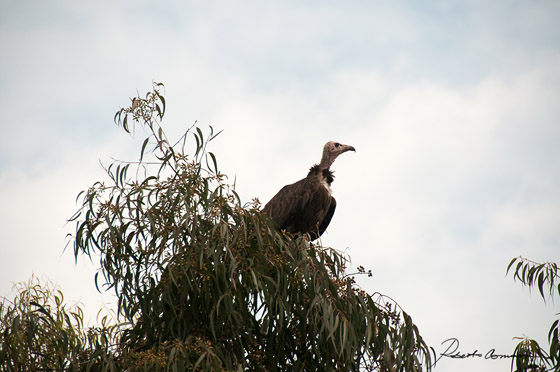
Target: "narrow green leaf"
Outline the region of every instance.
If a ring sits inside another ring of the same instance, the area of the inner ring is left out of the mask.
[[[38,308],[37,311],[42,314],[46,316],[50,321],[54,322],[54,320],[51,314],[40,304],[34,301],[30,301],[30,305],[31,305]]]
[[[196,127],[196,130],[200,139],[201,143],[204,143],[204,137],[202,132],[200,128],[198,127]]]
[[[212,152],[208,152],[208,153],[212,160],[213,164],[214,173],[218,173],[217,161],[215,156]]]
[[[157,104],[156,103],[155,107],[158,115],[160,119],[160,121],[163,117],[162,111],[159,105]]]
[[[123,129],[128,133],[130,133],[130,131],[127,123],[128,117],[127,113],[126,115],[125,113],[124,118],[122,122]]]
[[[147,137],[144,141],[141,148],[140,161],[141,162],[142,162],[146,147],[149,142],[149,137]]]
[[[544,275],[545,273],[541,271],[538,276],[538,288],[542,298],[546,300],[546,298],[544,295],[544,285],[545,279]]]
[[[518,257],[516,257],[512,259],[510,263],[509,263],[507,267],[506,274],[510,272],[509,271],[511,267],[518,259]]]
[[[548,335],[549,342],[553,342],[552,341],[553,336],[558,337],[558,329],[559,319],[558,319],[553,322],[551,327],[550,328]]]
[[[166,107],[166,102],[164,97],[158,93],[158,97],[160,100],[162,104],[162,114],[161,116],[162,118],[165,113]]]

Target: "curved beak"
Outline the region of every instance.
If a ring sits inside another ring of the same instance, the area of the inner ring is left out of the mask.
[[[348,151],[352,151],[356,152],[355,148],[353,146],[349,145],[342,145],[341,143],[342,150],[341,148],[341,153]]]

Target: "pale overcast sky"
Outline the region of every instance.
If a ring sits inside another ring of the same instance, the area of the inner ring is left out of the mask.
[[[75,266],[71,250],[62,253],[72,226],[64,221],[74,213],[76,194],[104,176],[98,161],[108,163],[111,157],[137,160],[138,143],[113,124],[113,114],[138,92],[144,95],[153,80],[164,83],[168,109],[165,126],[171,136],[178,136],[195,121],[224,131],[211,145],[223,169],[235,182],[243,202],[258,196],[264,203],[283,186],[304,177],[312,164],[318,162],[324,142],[335,140],[355,146],[358,152],[345,154],[332,165],[337,177],[333,187],[339,206],[322,244],[342,250],[357,264],[373,270],[373,278],[360,278],[360,285],[371,293],[378,291],[394,298],[410,314],[429,344],[439,353],[446,349],[440,344],[451,336],[459,339],[461,353],[494,349],[500,354],[511,354],[518,336],[527,335],[544,342],[559,305],[547,304],[504,274],[510,259],[520,255],[539,261],[560,261],[560,30],[560,1],[325,1],[239,2],[147,1],[104,2],[4,0],[0,2],[0,110],[3,116],[0,141],[0,296],[10,296],[13,283],[27,280],[33,274],[59,284],[69,304],[82,301],[91,315],[112,296],[97,294],[92,280],[96,266],[81,258]],[[508,371],[510,361],[443,359],[435,371]]]

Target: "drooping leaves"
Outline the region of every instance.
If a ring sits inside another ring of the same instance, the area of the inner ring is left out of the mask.
[[[70,370],[79,371],[110,364],[119,351],[115,346],[119,329],[105,314],[100,320],[100,327],[85,329],[83,310],[77,305],[69,307],[65,305],[62,292],[50,283],[42,284],[34,277],[27,283],[18,284],[16,297],[11,301],[4,299],[0,304],[0,371],[57,371]]]
[[[95,183],[77,197],[81,207],[70,219],[76,224],[71,239],[75,256],[85,255],[99,260],[99,271],[95,277],[97,289],[114,291],[118,300],[118,313],[122,323],[103,338],[104,330],[91,343],[83,342],[85,350],[78,359],[69,358],[68,365],[77,370],[175,371],[182,370],[221,371],[225,370],[418,371],[430,368],[432,351],[424,342],[410,316],[382,295],[371,296],[357,287],[352,276],[345,273],[349,258],[334,249],[311,243],[304,237],[277,232],[267,217],[260,214],[258,200],[243,205],[224,174],[220,172],[216,156],[206,148],[217,134],[210,126],[208,133],[193,125],[173,146],[160,125],[167,108],[161,91],[163,84],[154,83],[153,90],[142,97],[134,97],[130,107],[119,110],[113,119],[131,134],[135,125],[141,125],[149,133],[142,143],[138,162],[114,162],[106,167],[108,181]],[[41,304],[36,313],[48,321],[51,311]]]
[[[524,371],[530,368],[545,370],[556,371],[560,370],[560,342],[559,319],[556,319],[552,324],[549,330],[548,335],[549,347],[548,352],[541,347],[536,341],[527,337],[523,337],[516,347],[515,352],[516,357],[512,362],[512,370],[519,371]],[[515,257],[509,264],[506,272],[509,273],[513,268],[513,274],[514,278],[530,288],[536,287],[545,302],[548,298],[554,298],[555,295],[560,295],[560,274],[557,264],[552,262],[538,263],[522,257]]]

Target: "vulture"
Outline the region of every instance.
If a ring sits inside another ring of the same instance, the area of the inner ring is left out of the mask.
[[[284,186],[263,208],[262,212],[270,217],[274,222],[279,230],[284,230],[291,233],[309,234],[311,241],[319,238],[324,232],[332,219],[336,206],[336,200],[331,194],[331,185],[334,179],[333,171],[329,169],[337,157],[341,154],[348,151],[356,151],[354,147],[330,140],[324,145],[321,161],[311,167],[306,177],[292,184]]]

